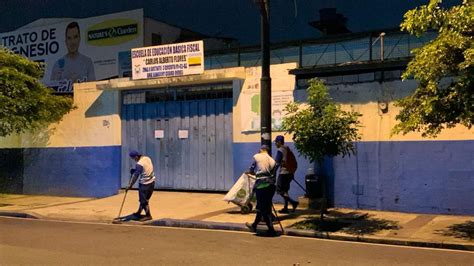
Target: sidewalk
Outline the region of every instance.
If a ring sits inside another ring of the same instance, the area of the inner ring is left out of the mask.
[[[433,215],[346,209],[331,209],[322,225],[318,218],[319,214],[311,210],[299,209],[293,214],[285,215],[279,214],[286,235],[309,237],[391,244],[469,250],[474,251],[474,216]],[[153,220],[145,223],[149,225],[185,227],[248,231],[244,223],[253,221],[255,213],[241,215],[239,206],[222,201],[223,194],[155,191],[150,203]],[[6,194],[0,194],[0,216],[13,216],[55,220],[109,223],[117,216],[124,196],[124,192],[103,199]],[[133,213],[138,208],[138,192],[133,190],[128,192],[122,212],[122,216]],[[275,207],[278,211],[282,206],[276,204]],[[279,225],[275,223],[275,229],[280,230]]]

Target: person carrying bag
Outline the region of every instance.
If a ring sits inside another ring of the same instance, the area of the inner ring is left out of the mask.
[[[268,235],[276,236],[276,232],[273,226],[272,219],[272,200],[276,190],[275,182],[275,178],[273,174],[275,166],[275,162],[272,157],[268,153],[269,149],[267,145],[262,145],[258,153],[253,156],[253,161],[247,173],[248,174],[255,174],[256,178],[254,189],[255,194],[256,192],[257,203],[256,208],[257,212],[253,224],[247,223],[245,224],[251,231],[256,232],[257,226],[262,219],[264,220],[268,228]]]

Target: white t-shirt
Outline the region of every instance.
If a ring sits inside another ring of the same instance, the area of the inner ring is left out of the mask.
[[[256,175],[260,174],[271,173],[273,169],[275,166],[275,162],[273,158],[267,153],[266,152],[262,152],[254,155],[253,158],[256,164],[255,171]]]
[[[140,184],[149,184],[155,181],[155,177],[153,169],[153,165],[151,160],[149,157],[142,155],[137,163],[137,165],[139,165],[143,167],[143,171],[138,180]]]

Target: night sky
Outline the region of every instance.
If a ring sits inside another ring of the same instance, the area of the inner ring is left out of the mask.
[[[144,9],[145,16],[167,23],[215,37],[228,37],[238,39],[242,45],[249,45],[258,44],[260,39],[260,13],[253,0],[102,0],[96,1],[82,0],[0,0],[0,32],[8,32],[40,18],[68,17],[81,18],[101,15],[140,8]],[[320,32],[307,23],[319,19],[319,8],[337,8],[337,12],[342,14],[348,18],[347,27],[353,32],[357,32],[398,27],[405,12],[410,9],[428,2],[428,0],[271,0],[271,42],[278,42],[321,37]],[[461,3],[461,1],[450,0],[443,2],[448,5]]]

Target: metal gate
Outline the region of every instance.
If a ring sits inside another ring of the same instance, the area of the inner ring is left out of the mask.
[[[157,181],[155,187],[161,189],[223,191],[228,190],[233,185],[232,144],[232,98],[228,98],[228,94],[216,94],[188,92],[179,97],[179,91],[173,91],[171,97],[161,95],[156,102],[147,92],[125,95],[121,113],[122,117],[122,188],[128,184],[129,170],[135,163],[126,156],[132,148],[147,154],[153,160]],[[210,98],[210,94],[216,99],[198,99],[203,97]]]

